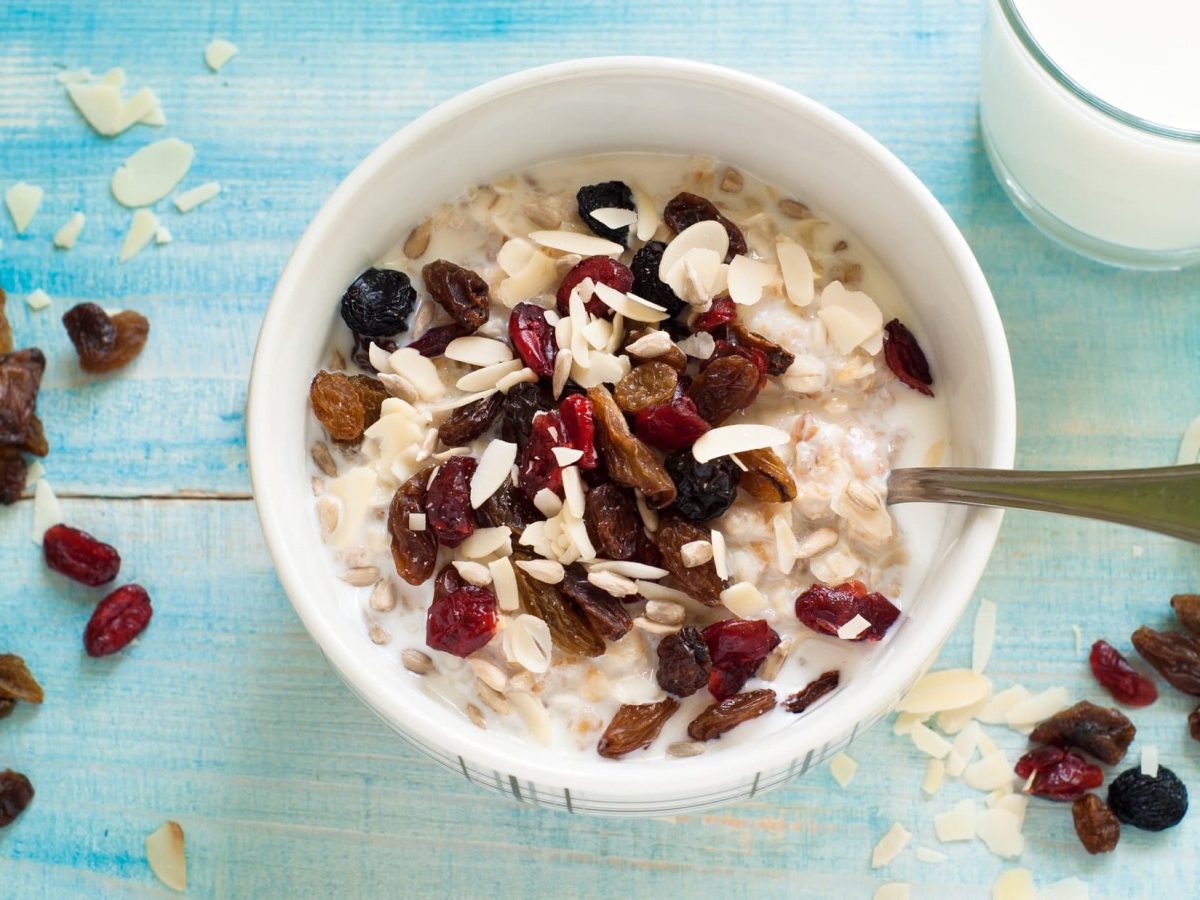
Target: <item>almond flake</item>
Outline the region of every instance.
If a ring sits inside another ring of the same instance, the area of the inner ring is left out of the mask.
[[[595,256],[618,256],[626,249],[621,245],[599,237],[563,230],[530,231],[528,237],[539,245],[566,253],[576,253],[584,257]]]
[[[468,559],[481,559],[495,553],[507,556],[511,554],[511,531],[506,525],[488,528],[477,528],[458,548],[458,554]]]
[[[514,386],[521,383],[533,383],[537,381],[538,377],[536,373],[531,369],[527,367],[514,372],[504,375],[497,381],[496,386],[499,391],[506,394]]]
[[[493,440],[488,443],[480,457],[477,468],[470,481],[470,504],[473,509],[477,509],[501,487],[509,477],[511,469],[516,460],[518,448],[515,443],[502,440]]]
[[[811,560],[809,564],[810,571],[817,580],[827,585],[835,585],[845,582],[856,574],[859,568],[859,561],[851,554],[842,550],[834,550]]]
[[[587,366],[580,366],[577,357],[573,364],[571,376],[582,388],[596,387],[602,384],[614,384],[630,371],[631,367],[628,357],[623,355],[618,357],[606,352],[592,351]]]
[[[18,182],[7,189],[5,193],[5,202],[18,234],[23,233],[36,213],[43,199],[44,193],[43,188],[22,182]]]
[[[1039,890],[1037,894],[1037,900],[1089,900],[1090,892],[1087,883],[1077,878],[1072,877],[1058,881]]]
[[[528,614],[521,614],[514,618],[503,634],[502,645],[505,655],[509,662],[520,666],[529,672],[540,674],[549,670],[552,656],[552,640],[547,623],[539,617]]]
[[[643,494],[640,490],[635,490],[635,503],[641,519],[647,531],[653,533],[657,531],[659,524],[659,516],[656,510],[653,510],[647,503]]]
[[[930,756],[941,759],[946,757],[950,753],[952,745],[942,737],[922,723],[914,723],[910,733],[911,738],[915,746],[920,750]]]
[[[615,573],[629,578],[654,580],[664,578],[670,574],[667,569],[633,561],[619,560],[597,560],[589,566],[591,571],[606,571]]]
[[[718,457],[760,449],[764,449],[788,443],[790,439],[787,433],[771,426],[752,424],[735,424],[711,429],[700,437],[692,447],[693,457],[699,462],[708,462]]]
[[[680,549],[680,555],[684,566],[689,568],[701,565],[710,561],[713,557],[712,542],[705,540],[695,540],[682,545]]]
[[[636,583],[627,577],[608,571],[600,571],[590,570],[587,577],[589,583],[603,591],[617,598],[636,595],[638,591]]]
[[[147,209],[137,209],[133,214],[130,226],[119,253],[119,262],[123,263],[131,259],[147,246],[155,234],[158,225],[158,221],[154,213]]]
[[[178,194],[173,198],[173,202],[180,213],[186,213],[216,197],[221,191],[220,182],[210,181]]]
[[[652,198],[637,186],[633,184],[632,191],[637,209],[637,222],[636,235],[639,240],[644,242],[652,239],[660,224],[661,220],[657,205]]]
[[[715,350],[715,340],[709,332],[698,332],[678,342],[677,347],[688,356],[700,360],[710,358]]]
[[[1159,770],[1159,752],[1157,746],[1149,744],[1143,747],[1141,754],[1140,769],[1143,774],[1151,778],[1157,778]]]
[[[978,674],[982,674],[991,657],[994,645],[996,633],[996,606],[992,601],[982,599],[975,619],[973,641],[972,670]]]
[[[466,560],[453,560],[452,564],[462,578],[469,584],[482,587],[491,583],[492,575],[488,567],[478,562]]]
[[[782,515],[777,515],[772,518],[772,524],[775,540],[775,565],[778,571],[783,574],[789,574],[794,567],[797,558],[798,544],[796,537],[789,521]]]
[[[501,557],[487,564],[492,577],[493,588],[496,595],[499,608],[503,611],[513,611],[520,608],[520,600],[516,580],[511,561],[508,557]]]
[[[187,889],[185,842],[184,832],[180,825],[173,821],[168,821],[145,839],[147,862],[157,878],[166,886],[176,891],[183,892]]]
[[[975,801],[969,798],[961,801],[948,811],[934,816],[934,825],[937,838],[943,843],[959,841],[968,841],[974,839],[976,831],[976,808]]]
[[[766,599],[754,584],[743,581],[735,584],[721,591],[719,596],[723,605],[741,619],[746,619],[764,610],[767,605]]]
[[[713,529],[710,532],[710,541],[712,546],[713,556],[712,561],[718,577],[723,580],[728,578],[729,574],[726,550],[726,545],[723,534],[719,530]]]
[[[389,364],[393,372],[401,375],[415,386],[422,400],[429,402],[441,399],[446,392],[436,366],[431,359],[424,357],[416,350],[408,347],[395,350],[389,357]]]
[[[851,783],[859,765],[854,759],[843,752],[839,752],[832,757],[829,764],[831,773],[836,782],[844,789]]]
[[[657,323],[670,317],[666,309],[643,299],[633,294],[619,291],[601,282],[594,285],[594,296],[625,319],[645,323]]]
[[[648,332],[625,347],[626,352],[645,360],[654,359],[669,352],[674,345],[669,334],[661,329]]]
[[[45,308],[51,305],[51,299],[45,291],[39,288],[31,292],[26,298],[26,303],[31,310],[37,311]]]
[[[69,251],[74,245],[85,224],[85,215],[81,212],[75,212],[71,217],[54,235],[53,242],[56,247]]]
[[[1038,894],[1035,888],[1031,871],[1027,869],[1010,869],[1001,874],[992,887],[991,900],[1036,900]]]
[[[970,721],[960,730],[952,744],[952,752],[956,765],[953,771],[947,761],[947,773],[954,777],[961,777],[976,751],[981,730],[977,723]]]
[[[461,391],[474,392],[492,388],[497,388],[502,380],[509,375],[524,370],[524,363],[517,358],[474,370],[460,377],[456,383],[456,387]]]
[[[589,216],[608,228],[614,230],[623,228],[633,224],[638,220],[637,211],[624,208],[605,208],[592,210]]]
[[[207,65],[215,74],[238,53],[238,48],[226,39],[216,38],[208,44],[204,52],[204,60]]]
[[[449,359],[480,367],[485,367],[507,362],[515,358],[509,345],[501,341],[475,335],[470,335],[453,339],[446,347],[444,356]]]
[[[47,480],[43,478],[37,482],[35,490],[33,519],[31,536],[34,543],[38,545],[42,544],[43,536],[49,528],[64,521],[61,509],[61,504]]]
[[[547,291],[556,283],[558,272],[553,259],[539,251],[533,250],[522,268],[500,283],[495,294],[502,304],[510,309],[519,303],[541,295]],[[510,240],[505,247],[515,242]]]
[[[667,283],[673,267],[682,260],[684,256],[694,249],[707,249],[721,259],[725,258],[728,251],[729,237],[723,225],[715,220],[705,220],[694,224],[678,234],[668,245],[662,254],[658,275],[660,280]]]
[[[839,535],[836,530],[829,528],[823,528],[813,532],[800,541],[796,548],[795,555],[797,560],[805,560],[829,550],[838,543]]]
[[[937,794],[943,783],[945,772],[945,765],[942,760],[932,758],[928,760],[925,773],[920,786],[922,791],[929,796],[933,796]]]
[[[537,697],[527,691],[512,691],[506,696],[524,723],[530,734],[537,742],[544,746],[549,746],[552,738],[552,727],[549,715],[545,707]]]
[[[1029,698],[1031,694],[1024,686],[1017,684],[995,694],[975,717],[984,724],[1007,724],[1007,714],[1013,707]]]
[[[656,622],[645,616],[638,616],[633,619],[634,627],[652,634],[659,635],[673,634],[679,631],[681,626]]]
[[[956,709],[975,703],[986,696],[990,690],[990,682],[983,676],[966,669],[950,669],[930,673],[920,678],[899,703],[897,708],[903,712],[932,714],[943,710]]]
[[[533,501],[535,507],[548,519],[557,516],[563,507],[563,501],[553,491],[548,488],[542,488],[536,494]]]
[[[689,250],[673,265],[663,280],[677,295],[699,311],[705,311],[710,307],[712,298],[721,291],[724,278],[723,256],[710,249],[698,247]]]
[[[1013,769],[1005,753],[998,749],[982,757],[978,762],[968,765],[963,773],[963,780],[971,788],[981,791],[989,791],[1012,786],[1013,780]]]
[[[651,621],[666,625],[682,626],[686,616],[686,609],[680,604],[671,601],[647,600],[645,608],[645,616]]]
[[[570,465],[561,470],[565,504],[573,517],[582,519],[585,513],[586,501],[581,478],[578,466]]]
[[[562,582],[565,576],[565,571],[563,565],[557,561],[544,559],[534,560],[516,560],[515,565],[527,573],[536,580],[548,584],[558,584]]]
[[[938,864],[946,862],[949,858],[946,854],[940,852],[924,846],[918,846],[915,851],[914,855],[920,861],[933,864]]]
[[[782,238],[777,241],[776,252],[783,278],[786,295],[791,303],[802,308],[811,304],[815,295],[813,266],[810,259],[803,247],[792,241]]]
[[[497,253],[496,260],[501,269],[506,275],[513,276],[520,272],[526,266],[537,251],[533,244],[522,238],[511,238],[502,245]]]
[[[848,640],[852,640],[858,637],[871,627],[871,623],[867,619],[857,614],[851,619],[837,629],[837,635],[839,639]]]
[[[114,198],[123,205],[133,208],[148,206],[163,198],[175,187],[188,171],[194,157],[194,147],[175,138],[167,138],[145,146],[128,157],[115,172],[111,181],[111,188]]]
[[[572,447],[556,447],[552,447],[552,452],[559,467],[566,467],[571,466],[579,461],[584,455],[583,451]]]
[[[1020,855],[1024,848],[1024,839],[1020,831],[1020,823],[1015,815],[1005,809],[993,808],[978,813],[976,819],[976,833],[992,853],[1002,858],[1011,859]]]
[[[662,585],[652,581],[636,580],[637,592],[648,600],[654,599],[677,602],[687,605],[695,605],[697,601],[693,600],[690,596],[679,590]]]
[[[570,375],[573,362],[573,356],[569,348],[561,348],[556,356],[552,377],[552,392],[555,399],[559,399],[565,387]]]
[[[730,297],[737,305],[755,305],[762,297],[764,288],[778,277],[778,269],[772,264],[752,259],[744,255],[738,255],[729,263],[728,278],[728,289]]]
[[[168,228],[164,225],[160,225],[156,228],[154,237],[156,245],[164,245],[172,242],[173,238]]]
[[[887,865],[895,859],[911,839],[911,833],[898,823],[894,823],[886,834],[882,837],[873,850],[871,864],[872,868],[879,868]]]
[[[597,318],[589,322],[583,330],[584,338],[592,349],[599,350],[606,350],[612,331],[612,323],[606,319]]]
[[[881,885],[877,888],[872,897],[872,900],[910,900],[911,896],[911,886],[905,882],[889,882]]]
[[[1010,708],[1005,718],[1008,725],[1015,729],[1032,728],[1070,705],[1070,694],[1067,688],[1061,686],[1048,689],[1024,700]]]
[[[883,322],[881,310],[868,295],[860,291],[849,291],[841,282],[835,281],[825,287],[821,294],[821,307],[817,315],[824,324],[834,346],[844,355],[861,346],[868,353],[874,355],[882,349],[882,334]]]

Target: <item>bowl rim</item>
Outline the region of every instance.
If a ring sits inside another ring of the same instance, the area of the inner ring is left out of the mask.
[[[818,102],[767,79],[712,64],[653,56],[609,56],[571,60],[523,70],[485,83],[438,104],[382,142],[343,179],[309,223],[288,260],[272,294],[256,344],[247,399],[246,423],[249,470],[259,521],[280,583],[308,632],[337,673],[363,702],[390,725],[479,765],[541,784],[551,784],[599,797],[659,797],[729,786],[747,773],[783,767],[810,748],[818,748],[851,733],[859,722],[873,720],[894,702],[900,683],[878,677],[860,686],[855,706],[831,704],[813,711],[802,743],[783,738],[725,748],[720,753],[684,759],[621,762],[619,785],[614,761],[524,747],[517,749],[469,723],[421,716],[403,702],[409,692],[387,687],[383,674],[326,625],[315,593],[288,567],[288,536],[295,528],[272,507],[271,462],[255,437],[273,398],[264,387],[288,332],[287,303],[324,240],[363,186],[411,143],[476,108],[510,94],[565,81],[622,75],[682,81],[741,92],[805,117],[871,156],[931,227],[963,280],[987,349],[992,388],[994,440],[989,465],[1012,468],[1016,441],[1016,399],[1009,349],[997,307],[979,264],[951,217],[913,172],[868,133]],[[886,670],[917,677],[932,661],[962,616],[989,559],[1002,519],[1001,510],[978,510],[955,541],[956,560],[950,574],[942,573],[943,591],[962,598],[956,615],[924,621],[891,650]]]

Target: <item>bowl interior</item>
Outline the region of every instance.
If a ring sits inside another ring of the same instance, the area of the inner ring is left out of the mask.
[[[770,741],[664,765],[624,760],[618,785],[610,762],[571,759],[485,734],[415,689],[367,665],[375,651],[360,627],[350,627],[323,598],[333,595],[334,575],[319,537],[308,486],[305,428],[308,383],[323,357],[345,285],[410,231],[431,209],[475,183],[552,158],[618,151],[701,152],[728,161],[803,199],[851,228],[881,260],[907,296],[948,402],[956,465],[1011,467],[1014,438],[1013,388],[1007,348],[992,298],[969,250],[946,214],[911,173],[868,136],[818,105],[770,83],[714,67],[657,59],[608,59],[561,64],[504,78],[443,104],[382,145],[343,182],[308,228],[277,286],[256,350],[248,413],[251,469],[262,524],[283,585],[309,630],[341,675],[381,717],[439,747],[518,777],[618,794],[678,795],[683,784],[700,788],[821,746],[881,713],[932,659],[967,604],[995,538],[1000,515],[992,511],[953,511],[940,535],[921,535],[918,539],[937,542],[936,562],[899,629],[866,671],[831,702],[805,716],[803,729],[786,729]]]

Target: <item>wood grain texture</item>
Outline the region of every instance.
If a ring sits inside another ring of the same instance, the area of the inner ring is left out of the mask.
[[[259,319],[292,243],[333,185],[374,145],[429,106],[486,79],[536,63],[603,53],[662,53],[733,65],[804,91],[869,129],[918,173],[962,227],[993,287],[1012,345],[1019,399],[1021,465],[1062,468],[1170,463],[1184,426],[1199,412],[1200,272],[1151,275],[1110,271],[1051,245],[1020,219],[995,183],[979,146],[975,112],[981,4],[975,0],[852,0],[835,3],[694,3],[502,2],[151,5],[136,12],[112,0],[35,4],[11,1],[0,12],[0,188],[22,178],[47,189],[40,214],[22,237],[0,216],[0,283],[16,297],[41,286],[56,299],[53,309],[33,314],[14,302],[18,340],[43,346],[52,360],[42,405],[54,451],[45,464],[56,487],[71,494],[134,497],[204,491],[237,496],[248,491],[242,434],[245,382]],[[46,573],[28,536],[30,503],[0,513],[0,649],[24,653],[47,688],[47,703],[0,722],[0,763],[29,773],[39,796],[17,825],[0,832],[0,895],[22,897],[163,895],[144,863],[143,837],[169,816],[185,826],[194,897],[715,895],[867,898],[882,880],[911,880],[918,896],[982,897],[1005,866],[978,844],[948,846],[952,865],[920,864],[909,851],[883,871],[869,871],[870,848],[895,820],[914,830],[914,843],[936,845],[929,817],[968,793],[956,784],[931,801],[917,794],[924,759],[882,727],[854,743],[861,771],[845,792],[822,770],[779,792],[723,811],[668,821],[604,821],[538,811],[489,797],[401,745],[333,676],[284,599],[263,548],[249,501],[66,500],[68,518],[120,544],[128,573],[154,593],[155,621],[124,657],[93,662],[81,653],[80,633],[97,595]],[[1197,586],[1198,550],[1112,526],[1011,513],[980,593],[999,603],[1001,634],[990,672],[997,684],[1071,685],[1076,695],[1100,701],[1075,650],[1071,624],[1121,645],[1138,623],[1166,624],[1168,595]],[[1198,817],[1161,836],[1126,831],[1116,855],[1090,860],[1077,847],[1066,808],[1033,804],[1023,859],[1042,884],[1074,874],[1092,882],[1094,897],[1147,896],[1145,873],[1170,897],[1200,880]],[[198,156],[186,183],[221,180],[223,195],[185,217],[159,204],[176,240],[119,267],[115,256],[130,215],[108,196],[108,178],[118,162],[143,143],[170,134],[195,143]],[[102,141],[83,125],[53,77],[56,67],[125,65],[132,86],[150,85],[161,97],[170,124]],[[145,311],[154,324],[146,354],[123,378],[80,379],[57,316],[80,299]],[[1186,739],[1184,698],[1167,691],[1159,704],[1134,716],[1141,734],[1194,789],[1200,786],[1197,746]],[[242,51],[219,76],[206,72],[200,54],[214,35],[231,38]],[[75,208],[88,213],[87,228],[70,254],[52,250],[49,238]],[[969,662],[969,618],[943,652],[948,664]],[[1024,740],[1005,733],[1002,744],[1015,755]]]

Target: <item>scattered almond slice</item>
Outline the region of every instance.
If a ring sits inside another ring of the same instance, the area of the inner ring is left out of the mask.
[[[453,560],[452,564],[461,577],[469,584],[482,587],[490,584],[492,580],[491,573],[487,566],[477,562],[468,560]]]
[[[51,303],[51,299],[45,291],[39,288],[31,292],[26,298],[26,303],[31,310],[37,311],[48,307]]]
[[[160,225],[156,228],[154,238],[156,245],[161,245],[171,243],[173,239],[171,233],[167,227],[163,225]]]
[[[1037,900],[1089,900],[1090,892],[1087,883],[1077,878],[1066,878],[1040,889],[1037,893]]]
[[[525,367],[513,372],[509,373],[501,377],[496,384],[497,389],[503,393],[507,393],[511,388],[520,383],[535,383],[538,379],[537,375],[531,368]]]
[[[43,466],[40,460],[34,459],[29,463],[26,474],[25,487],[27,489],[35,488],[38,481],[44,479],[46,474]]]
[[[871,623],[862,616],[856,614],[855,616],[837,629],[837,638],[844,640],[852,640],[858,637],[871,627]]]
[[[911,734],[912,726],[917,723],[923,723],[932,715],[928,713],[923,714],[909,713],[902,712],[897,715],[893,723],[892,733],[898,736],[902,736]]]
[[[775,246],[787,298],[793,305],[803,308],[810,305],[815,297],[814,272],[810,258],[804,248],[791,240],[780,238]]]
[[[876,845],[872,854],[871,865],[873,869],[882,867],[887,865],[895,859],[911,839],[911,833],[898,823],[894,823]]]
[[[1011,859],[1020,855],[1024,848],[1024,839],[1021,833],[1020,823],[1015,815],[1007,810],[998,807],[978,812],[976,818],[976,833],[992,853],[1002,858]]]
[[[678,348],[688,356],[701,360],[710,358],[715,350],[715,339],[707,332],[698,332],[678,341]]]
[[[609,571],[633,579],[655,580],[665,578],[671,573],[663,568],[629,560],[597,560],[590,565],[590,571]]]
[[[446,358],[479,367],[486,367],[511,361],[515,358],[510,346],[502,341],[475,335],[470,335],[453,339],[446,347],[444,354]]]
[[[423,356],[415,349],[406,347],[394,351],[389,358],[389,363],[393,372],[400,373],[416,388],[422,400],[429,402],[441,399],[446,392],[436,366],[432,360]]]
[[[516,580],[511,560],[505,555],[488,563],[488,567],[492,577],[492,583],[499,608],[503,611],[514,611],[520,608],[520,599]]]
[[[680,549],[680,555],[684,566],[690,568],[701,565],[711,560],[713,556],[713,551],[711,541],[705,540],[695,540],[682,545]]]
[[[619,291],[601,282],[594,285],[594,296],[617,313],[632,321],[647,323],[657,323],[670,317],[666,309],[629,293]]]
[[[335,549],[345,549],[357,540],[372,500],[378,481],[378,475],[374,469],[364,466],[358,466],[351,469],[339,477],[328,482],[326,490],[326,496],[334,497],[341,501],[341,511],[336,529],[331,536],[330,543]]]
[[[544,294],[558,281],[558,271],[552,258],[531,246],[529,256],[522,267],[500,283],[495,294],[503,305],[511,309],[516,304]],[[518,255],[519,249],[510,254],[510,261]],[[515,243],[511,239],[504,247]]]
[[[1159,770],[1159,752],[1157,746],[1150,744],[1146,744],[1141,750],[1140,769],[1143,774],[1151,778],[1157,778]]]
[[[85,215],[81,212],[75,212],[71,217],[54,235],[53,242],[56,247],[65,250],[70,250],[74,245],[85,224]]]
[[[616,230],[634,224],[638,219],[637,211],[624,208],[612,207],[606,207],[593,210],[589,216],[608,228]]]
[[[692,306],[702,310],[708,308],[713,297],[722,291],[723,256],[713,250],[702,247],[694,247],[686,252],[672,267],[663,280],[673,290],[675,294],[686,301]]]
[[[582,519],[585,513],[586,505],[586,500],[579,468],[575,465],[568,465],[562,469],[562,479],[564,490],[564,498],[565,506],[573,517]]]
[[[977,748],[980,729],[976,723],[971,722],[959,732],[951,746],[951,753],[947,756],[946,773],[956,778],[963,776]],[[954,765],[949,761],[953,758]]]
[[[408,526],[410,530],[419,532],[426,530],[427,524],[427,515],[424,513],[410,513],[408,517]]]
[[[1037,896],[1035,889],[1031,871],[1027,869],[1011,869],[1002,873],[993,885],[991,896],[992,900],[1036,900]]]
[[[946,854],[940,852],[924,846],[918,846],[915,851],[914,855],[920,861],[932,864],[938,864],[946,862],[949,858]]]
[[[760,449],[764,449],[788,443],[790,439],[786,432],[770,426],[754,424],[735,424],[710,429],[693,444],[692,453],[697,462],[708,462],[718,457]]]
[[[1012,786],[1013,778],[1013,769],[1005,753],[998,749],[983,756],[979,761],[968,766],[963,773],[964,782],[971,788],[981,791],[990,791]]]
[[[215,73],[237,55],[238,49],[234,44],[224,38],[214,38],[207,46],[204,52],[204,59],[207,66]]]
[[[100,135],[113,136],[119,133],[123,104],[120,87],[102,82],[94,84],[79,82],[73,82],[66,85],[68,96],[85,121]]]
[[[942,843],[973,840],[976,833],[976,810],[975,801],[968,798],[959,802],[947,812],[939,814],[934,817],[935,834]]]
[[[724,226],[715,220],[705,220],[694,224],[678,234],[667,246],[661,258],[658,275],[661,281],[667,282],[675,265],[681,261],[686,254],[695,249],[702,249],[710,251],[723,260],[728,252],[729,238]]]
[[[932,758],[927,761],[926,770],[920,786],[922,791],[929,796],[933,796],[938,793],[944,781],[945,765],[942,760]]]
[[[661,220],[657,205],[650,196],[636,185],[632,185],[632,191],[637,209],[637,220],[636,235],[639,240],[644,242],[652,239],[660,224]]]
[[[738,255],[729,263],[727,286],[730,297],[737,305],[754,305],[761,300],[764,289],[778,277],[778,270],[773,264],[756,260],[744,255]]]
[[[164,885],[176,891],[184,892],[187,888],[185,845],[184,833],[180,825],[173,821],[168,821],[145,839],[145,847],[148,864],[155,875]]]
[[[204,203],[216,197],[221,191],[221,185],[215,181],[210,181],[184,192],[177,194],[172,201],[180,213],[187,213]]]
[[[531,231],[528,237],[537,244],[565,253],[574,253],[585,257],[592,256],[618,256],[626,249],[619,244],[596,236],[562,230]]]
[[[1041,722],[1066,708],[1070,705],[1070,694],[1067,688],[1059,686],[1047,690],[1021,701],[1008,710],[1005,718],[1008,725],[1018,730],[1025,728],[1031,729]]]
[[[982,674],[990,660],[993,650],[996,634],[996,605],[992,602],[983,598],[980,603],[974,623],[972,665],[972,670],[977,674]]]
[[[37,482],[35,490],[32,531],[31,537],[34,543],[40,545],[44,534],[50,527],[63,521],[60,503],[47,479],[43,478]]]
[[[923,676],[901,700],[897,708],[902,712],[924,713],[930,714],[945,710],[956,709],[973,704],[984,698],[990,691],[990,683],[987,678],[968,669],[949,669],[930,673]]]
[[[477,509],[497,491],[508,480],[512,467],[516,460],[518,448],[515,443],[502,440],[492,440],[484,449],[480,457],[478,466],[470,481],[470,504],[473,509]]]
[[[940,759],[945,758],[950,752],[952,747],[951,743],[947,741],[927,726],[921,723],[914,723],[909,734],[915,746],[924,753],[932,757]]]
[[[858,765],[854,759],[843,752],[839,752],[830,759],[830,770],[833,777],[840,787],[847,788],[857,771]]]
[[[535,496],[533,502],[535,507],[548,519],[557,516],[560,512],[563,506],[563,501],[552,491],[548,488],[541,488]]]
[[[767,600],[754,584],[742,580],[720,592],[720,600],[724,606],[740,618],[747,619],[754,615],[763,611],[767,606]]]
[[[481,559],[495,553],[499,553],[505,556],[511,555],[511,531],[506,525],[486,528],[477,528],[458,548],[458,555],[468,559]]]
[[[545,707],[537,697],[527,691],[510,691],[505,696],[523,721],[531,736],[543,746],[549,746],[551,742],[552,732],[551,720]]]
[[[111,187],[114,198],[123,205],[133,208],[148,206],[165,197],[187,173],[194,157],[194,147],[175,138],[167,138],[145,146],[128,157],[112,176]]]
[[[1030,692],[1023,685],[1017,684],[995,694],[975,717],[984,724],[1007,724],[1007,713],[1015,706],[1031,696]]]
[[[537,251],[533,244],[522,238],[511,238],[502,245],[497,253],[496,262],[507,276],[513,276],[523,270]]]
[[[611,595],[619,598],[633,596],[639,592],[635,581],[610,571],[600,571],[590,570],[587,577],[590,584]]]
[[[522,614],[515,617],[503,633],[502,646],[507,660],[533,673],[540,674],[548,671],[552,656],[552,640],[547,623],[539,617],[528,614]]]
[[[7,189],[5,193],[5,202],[15,227],[18,234],[23,233],[36,213],[43,199],[44,193],[43,188],[22,182],[18,182]]]
[[[153,238],[158,227],[158,220],[154,213],[147,209],[138,209],[133,212],[130,226],[119,253],[119,262],[124,263],[131,259],[147,246]]]
[[[877,888],[873,895],[872,900],[910,900],[911,896],[911,892],[910,885],[905,882],[889,882],[881,885]]]
[[[498,388],[500,381],[505,377],[525,368],[522,362],[519,358],[473,370],[462,376],[456,383],[456,387],[461,391],[474,392],[491,388]]]
[[[860,291],[850,291],[841,282],[833,281],[821,291],[821,307],[817,315],[825,325],[831,341],[842,354],[848,354],[858,346],[873,355],[882,350],[882,337],[883,319],[881,310],[868,295]]]
[[[718,529],[710,529],[710,539],[713,555],[712,562],[718,576],[723,580],[729,578],[729,572],[726,549],[726,543],[723,535]]]

